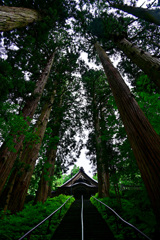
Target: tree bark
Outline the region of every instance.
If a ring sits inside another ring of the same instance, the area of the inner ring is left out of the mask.
[[[114,41],[118,48],[122,50],[128,58],[129,58],[146,74],[160,89],[160,60],[151,56],[148,52],[145,52],[141,49],[134,45],[126,39],[122,37],[122,38],[118,36],[114,36]]]
[[[147,9],[139,7],[129,6],[125,4],[126,5],[121,4],[117,4],[111,3],[109,0],[108,2],[109,2],[111,7],[116,8],[120,10],[124,11],[137,17],[144,20],[157,25],[160,25],[160,9],[154,9],[156,10],[151,9]]]
[[[22,111],[22,115],[29,126],[30,122],[28,119],[28,116],[31,120],[32,119],[34,114],[42,95],[43,91],[48,79],[53,62],[55,54],[55,52],[54,52],[49,59],[49,60],[44,70],[36,84],[36,87],[32,95],[28,101],[26,103]],[[1,175],[0,182],[0,193],[2,192],[3,188],[11,170],[17,157],[18,152],[22,145],[25,137],[25,135],[20,135],[19,137],[15,136],[14,137],[15,148],[15,152],[9,150],[7,143],[4,143],[1,149],[0,156],[0,177]]]
[[[110,189],[109,174],[107,170],[106,172],[106,168],[105,164],[102,164],[102,180],[103,178],[102,185],[102,198],[107,197],[109,197],[109,187]]]
[[[109,194],[110,186],[109,169],[109,161],[110,157],[108,155],[107,143],[106,139],[105,141],[101,139],[101,146],[102,158],[103,158],[102,162],[102,166],[103,172],[102,170],[103,176],[103,183],[104,187],[103,185],[102,192],[104,188],[104,192],[103,196],[105,197],[109,197],[110,196]],[[102,109],[104,105],[105,107],[105,103],[103,101],[103,105],[101,102],[100,113],[100,130],[101,136],[103,135],[106,130],[105,121],[103,110]]]
[[[147,190],[155,213],[157,220],[158,224],[160,224],[160,139],[159,137],[138,105],[128,87],[122,78],[117,69],[115,69],[110,60],[105,52],[97,42],[95,45],[96,49],[103,66],[108,82],[110,86],[118,108],[129,140],[132,148],[145,185]]]
[[[33,9],[32,9],[17,7],[0,6],[0,32],[9,31],[10,31],[16,28],[19,28],[27,26],[27,25],[36,21],[41,21],[42,19],[42,18],[41,14],[37,11]]]
[[[118,204],[121,206],[119,207],[122,207],[120,194],[119,191],[118,183],[114,183],[115,192]]]
[[[44,171],[43,169],[40,180],[38,185],[38,189],[36,195],[34,203],[35,205],[37,202],[41,202],[43,203],[47,200],[49,188],[49,181],[53,174],[54,174],[55,163],[57,148],[58,147],[50,149],[49,150],[47,153],[47,164],[48,162],[51,166]],[[45,176],[47,176],[47,181]],[[47,175],[46,174],[46,170],[47,171]]]
[[[56,169],[52,168],[50,172],[51,182],[48,187],[48,197],[52,197],[52,193],[53,183],[52,179],[53,181],[54,170]]]
[[[0,201],[2,204],[1,206],[3,207],[4,205],[4,215],[8,209],[8,205],[11,198],[11,195],[15,181],[20,168],[19,163],[18,161],[17,163],[15,163],[12,169],[12,172],[10,176],[6,186],[3,191],[0,197]],[[21,158],[23,151],[23,145],[20,150],[20,152],[18,158],[19,159]]]
[[[38,119],[35,127],[36,131],[36,135],[37,134],[39,138],[39,142],[32,142],[28,143],[22,154],[22,159],[20,160],[31,167],[29,169],[26,173],[25,169],[20,170],[22,174],[17,176],[15,182],[12,192],[11,197],[11,199],[8,205],[8,209],[13,213],[17,212],[22,210],[24,205],[25,200],[29,186],[30,182],[34,169],[35,165],[42,142],[47,125],[48,121],[51,111],[54,98],[56,92],[55,90],[51,96],[50,102],[46,103],[43,108],[41,114]]]
[[[56,158],[57,148],[59,140],[53,145],[52,143],[52,145],[48,144],[46,156],[47,158],[47,164],[48,162],[51,166],[48,169],[45,169],[45,173],[43,168],[41,178],[38,185],[38,190],[37,190],[35,199],[34,204],[35,204],[38,202],[42,202],[44,203],[47,199],[48,196],[51,196],[53,178],[55,166],[55,162]],[[52,131],[51,139],[52,138],[56,137],[54,136],[59,136],[59,133],[63,116],[60,111],[59,111],[57,115],[55,114],[53,118],[51,118],[52,124],[54,125],[51,125]],[[63,102],[63,93],[58,99],[58,108],[59,110],[62,106]],[[46,170],[47,170],[47,177],[48,179],[45,178],[46,172]]]
[[[7,192],[7,195],[3,197],[6,197],[6,199],[4,207],[4,215],[8,209],[8,205],[11,199],[11,194],[13,190],[13,188],[16,178],[18,172],[17,168],[13,173],[13,176],[12,174],[7,185],[8,188],[4,190],[9,190],[5,192]]]
[[[94,122],[94,126],[96,138],[96,151],[97,163],[98,181],[98,194],[100,198],[107,197],[109,197],[109,186],[108,181],[105,164],[103,150],[102,142],[101,138],[100,125],[100,120],[98,115],[98,111],[96,110],[95,110],[93,118]],[[96,105],[95,100],[94,98],[93,100],[93,104]],[[94,108],[95,109],[96,109],[95,105]]]

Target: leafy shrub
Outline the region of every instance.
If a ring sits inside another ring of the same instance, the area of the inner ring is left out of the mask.
[[[24,234],[30,230],[49,215],[61,206],[70,196],[60,195],[59,196],[52,198],[48,198],[46,202],[44,204],[40,202],[33,206],[31,202],[25,205],[25,206],[24,210],[13,215],[11,215],[8,211],[4,218],[0,220],[0,239],[3,240],[16,240],[23,236]],[[43,239],[45,238],[46,240],[51,238],[51,236],[57,227],[63,217],[67,211],[74,200],[74,198],[72,198],[65,204],[65,208],[63,207],[60,215],[60,211],[59,211],[52,217],[51,224],[49,228],[48,234],[47,235],[47,231],[49,220],[48,220],[40,226],[35,230],[33,232],[30,239],[38,240]],[[2,217],[2,213],[1,211],[1,215]]]
[[[117,198],[108,198],[98,199],[103,202],[117,212],[122,218],[136,227],[148,236],[152,238],[152,236],[154,232],[156,223],[155,218],[148,199],[144,190],[142,191],[129,191],[129,193],[125,195],[126,199],[121,199],[122,208],[119,204],[116,199]],[[92,198],[91,197],[91,202],[96,206],[98,210],[102,215],[102,216],[110,227],[116,239],[120,240],[129,239],[145,239],[144,237],[138,234],[138,238],[134,230],[130,227],[118,220],[118,226],[116,222],[117,220],[114,214],[104,206]],[[96,194],[95,196],[97,198],[98,198]]]

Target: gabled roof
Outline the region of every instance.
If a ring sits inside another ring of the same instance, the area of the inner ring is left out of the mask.
[[[92,187],[96,187],[98,186],[98,182],[90,177],[85,173],[83,168],[81,167],[79,170],[79,172],[73,176],[73,177],[63,184],[60,188],[63,187],[70,187],[76,184],[84,184],[85,182],[85,185],[88,185]]]

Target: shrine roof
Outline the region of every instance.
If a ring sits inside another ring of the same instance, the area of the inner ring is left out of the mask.
[[[76,184],[85,184],[87,186],[92,187],[96,187],[98,186],[98,182],[87,175],[82,167],[78,170],[80,171],[77,173],[70,179],[62,185],[61,184],[60,188],[63,187],[70,187]]]

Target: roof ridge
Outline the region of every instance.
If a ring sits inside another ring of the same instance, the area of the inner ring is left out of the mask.
[[[96,183],[98,183],[98,182],[86,174],[83,167],[80,167],[79,171],[71,178],[63,184],[59,187],[61,187],[65,186],[65,185],[74,179],[80,172],[84,174],[92,181]]]

